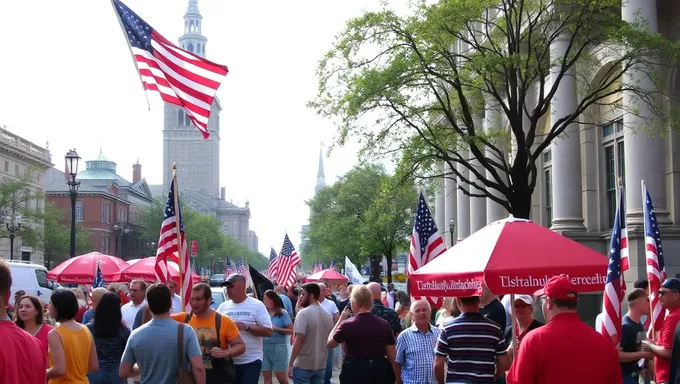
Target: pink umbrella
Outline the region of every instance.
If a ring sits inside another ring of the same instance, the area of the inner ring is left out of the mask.
[[[48,272],[47,277],[50,280],[56,281],[60,283],[79,284],[92,284],[95,276],[97,264],[99,264],[104,282],[116,282],[120,281],[120,274],[122,270],[128,267],[127,263],[118,257],[107,255],[97,252],[92,252],[87,254],[70,258]]]
[[[140,279],[149,282],[153,282],[157,281],[154,267],[156,262],[155,257],[148,257],[139,260],[122,271],[121,272],[121,281],[129,282],[135,279]],[[178,284],[179,281],[179,268],[177,264],[171,261],[168,262],[169,267],[170,279]],[[200,277],[192,271],[192,285],[201,281]]]
[[[326,269],[309,276],[305,279],[306,282],[310,282],[327,281],[332,284],[342,284],[348,282],[348,278],[342,275],[336,271],[331,269]]]

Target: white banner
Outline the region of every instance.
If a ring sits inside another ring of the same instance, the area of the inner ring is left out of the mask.
[[[362,282],[362,277],[360,273],[356,267],[350,260],[347,256],[345,259],[345,275],[349,280],[350,283],[355,284],[361,284]]]

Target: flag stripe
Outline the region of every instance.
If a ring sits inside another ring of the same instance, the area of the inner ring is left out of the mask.
[[[651,324],[649,328],[649,332],[650,336],[662,329],[663,324],[665,317],[665,312],[659,298],[659,290],[663,282],[666,278],[665,264],[660,233],[650,194],[643,182],[643,214],[644,222],[647,276],[649,282],[650,302],[652,308],[651,315]]]

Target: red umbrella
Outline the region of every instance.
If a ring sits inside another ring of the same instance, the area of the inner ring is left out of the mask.
[[[125,269],[121,273],[121,280],[124,281],[129,282],[136,279],[140,279],[149,282],[153,282],[157,281],[154,267],[156,262],[154,257],[148,257],[139,260]],[[169,260],[168,264],[170,268],[168,268],[170,275],[170,279],[178,284],[179,284],[179,268],[177,264]],[[200,277],[192,271],[192,285],[201,281]]]
[[[48,272],[47,278],[61,283],[78,284],[92,284],[95,276],[97,263],[99,264],[104,282],[118,282],[120,279],[120,274],[122,270],[128,267],[127,263],[118,257],[107,255],[97,252],[92,252],[87,254],[70,258]]]
[[[331,269],[326,269],[309,276],[304,280],[307,282],[328,281],[335,284],[343,283],[347,283],[348,278],[342,275],[336,271]]]
[[[580,292],[601,291],[605,285],[608,262],[607,257],[587,247],[528,220],[511,218],[491,224],[475,233],[411,274],[409,282],[413,296],[454,297],[462,297],[474,295],[480,292],[483,280],[493,294],[530,294],[542,287],[551,276],[562,274],[568,274]]]

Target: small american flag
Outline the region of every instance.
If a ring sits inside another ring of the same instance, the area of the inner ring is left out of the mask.
[[[334,260],[335,259],[332,259],[330,264],[329,269],[337,272],[337,269],[336,264]]]
[[[95,277],[93,281],[92,288],[96,288],[105,287],[105,282],[104,282],[102,273],[100,267],[99,262],[97,262]]]
[[[243,259],[239,258],[238,258],[236,262],[236,273],[246,276],[248,271],[243,262]]]
[[[157,253],[156,257],[155,270],[157,280],[163,283],[167,283],[169,276],[168,265],[168,261],[174,261],[180,268],[179,272],[182,282],[180,289],[180,295],[183,299],[182,308],[188,303],[190,298],[191,276],[190,261],[186,245],[186,238],[183,225],[181,210],[178,203],[179,212],[175,212],[175,208],[174,204],[176,189],[176,180],[173,179],[170,186],[159,237]],[[176,229],[179,224],[180,239],[178,239]],[[179,257],[183,257],[181,263]]]
[[[269,266],[267,272],[268,276],[271,281],[275,281],[277,277],[277,273],[278,267],[277,268],[278,261],[277,254],[274,249],[275,248],[271,247],[270,255],[270,259]]]
[[[422,192],[419,195],[419,200],[414,220],[414,225],[409,254],[408,273],[413,272],[446,251],[446,246],[436,226]],[[433,297],[427,297],[427,299],[433,306],[437,308],[441,306],[441,298]]]
[[[624,188],[620,186],[620,191],[618,204],[613,226],[609,252],[609,262],[606,283],[603,298],[603,308],[604,318],[601,326],[600,333],[611,338],[615,345],[619,343],[621,339],[622,315],[622,303],[625,293],[626,287],[623,272],[628,269],[627,254],[628,256],[628,243],[626,225],[625,203]],[[624,264],[624,253],[626,261]]]
[[[231,262],[230,257],[227,256],[225,259],[225,270],[224,275],[225,273],[225,280],[230,274],[234,273],[232,269],[232,265]]]
[[[278,268],[279,280],[279,284],[283,285],[284,287],[289,288],[293,286],[295,282],[297,274],[296,273],[296,268],[300,262],[300,258],[289,238],[286,233],[279,257]]]
[[[159,92],[163,101],[182,107],[187,115],[205,138],[209,138],[208,123],[212,104],[218,88],[228,72],[227,67],[212,62],[176,46],[161,35],[123,3],[119,0],[113,0],[115,10],[130,46],[144,89]]]
[[[318,261],[316,261],[313,268],[312,273],[313,274],[315,274],[322,271],[323,269],[323,265]]]
[[[643,182],[643,210],[646,254],[647,272],[647,276],[649,283],[650,301],[652,310],[651,317],[651,325],[649,329],[650,335],[661,330],[665,316],[665,311],[659,299],[659,290],[666,277],[666,273],[660,233],[653,206],[650,194]]]

